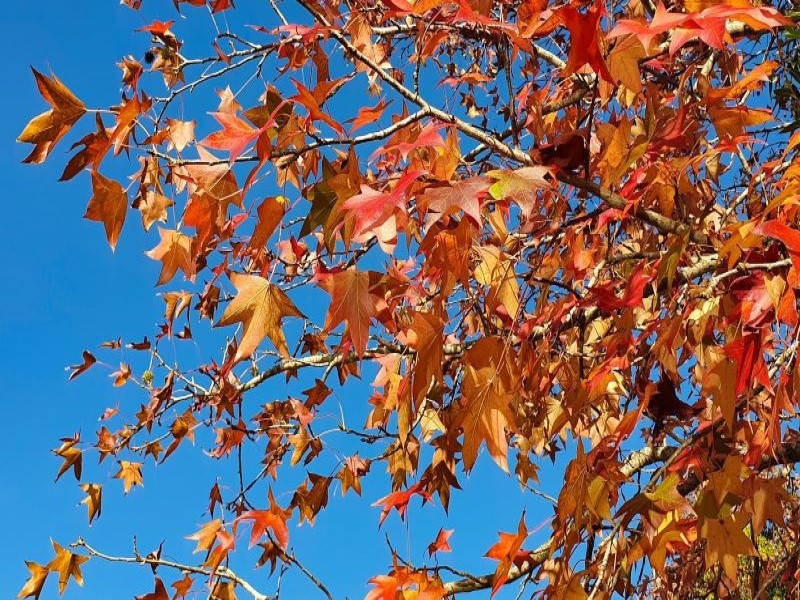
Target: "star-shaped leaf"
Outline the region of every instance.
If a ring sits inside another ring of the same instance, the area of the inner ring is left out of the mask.
[[[127,194],[120,184],[93,171],[92,176],[92,184],[93,194],[88,204],[84,218],[103,223],[108,241],[113,251],[116,246],[126,215],[128,200]]]
[[[19,137],[17,141],[34,144],[34,149],[24,162],[33,163],[42,163],[58,140],[64,136],[86,111],[86,106],[54,75],[48,77],[37,71],[32,69],[39,90],[44,99],[51,105],[52,109],[40,114],[29,122]]]
[[[94,518],[100,516],[102,508],[102,488],[101,484],[87,483],[85,484],[81,484],[80,488],[88,495],[80,502],[87,505],[89,523],[91,524]]]
[[[31,574],[30,578],[26,582],[16,597],[21,598],[33,597],[38,600],[47,577],[50,571],[45,567],[34,562],[26,561],[26,565]]]
[[[281,325],[282,318],[288,316],[304,318],[304,316],[281,289],[260,276],[235,273],[231,273],[230,278],[238,293],[215,326],[224,326],[239,322],[243,323],[243,334],[235,358],[238,361],[251,355],[266,335],[283,356],[288,356],[288,347]]]
[[[194,264],[191,250],[192,242],[190,237],[177,231],[159,228],[160,242],[156,247],[145,253],[148,257],[162,262],[162,268],[156,285],[161,285],[170,281],[179,269],[191,280],[194,275]]]
[[[358,355],[363,356],[368,341],[370,320],[376,311],[374,303],[369,292],[370,284],[370,276],[368,272],[357,271],[355,268],[342,271],[320,275],[320,286],[331,295],[331,303],[327,313],[324,327],[325,331],[330,331],[340,323],[345,322],[349,336]]]
[[[57,542],[50,540],[57,555],[46,566],[48,571],[58,572],[59,576],[59,594],[62,595],[71,577],[78,585],[83,586],[83,579],[80,567],[82,564],[89,560],[89,556],[84,556],[73,553],[60,546]]]
[[[126,495],[133,486],[143,486],[141,470],[142,463],[131,462],[122,460],[123,461],[119,461],[119,470],[113,477],[123,480],[124,488]]]

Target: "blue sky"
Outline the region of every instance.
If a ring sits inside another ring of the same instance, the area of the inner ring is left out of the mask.
[[[123,497],[110,460],[98,466],[88,459],[82,480],[104,483],[103,516],[89,528],[81,492],[70,474],[53,484],[59,461],[50,452],[61,438],[80,430],[89,441],[99,427],[97,419],[104,409],[119,403],[122,411],[135,412],[141,399],[132,390],[111,388],[104,369],[98,368],[68,384],[64,366],[78,362],[83,348],[95,351],[101,342],[119,337],[131,342],[153,333],[164,306],[153,286],[160,266],[141,254],[158,243],[155,229],[145,236],[135,215],[130,214],[115,255],[110,252],[99,224],[81,220],[90,194],[89,179],[85,174],[68,183],[57,183],[75,134],[62,141],[44,166],[20,165],[28,149],[14,142],[27,120],[47,108],[36,91],[29,64],[46,73],[51,69],[89,106],[105,107],[119,100],[119,71],[115,64],[125,53],[142,57],[148,37],[132,30],[154,19],[173,19],[172,2],[145,1],[144,18],[115,2],[13,2],[4,7],[7,27],[2,39],[5,62],[0,127],[6,212],[1,263],[7,290],[0,297],[0,339],[4,343],[0,374],[6,428],[0,442],[4,460],[0,505],[5,543],[0,544],[0,598],[14,597],[27,577],[24,559],[45,563],[51,558],[50,537],[65,545],[81,535],[108,554],[130,555],[132,535],[137,535],[140,549],[147,552],[166,539],[165,555],[186,559],[194,545],[184,538],[206,520],[207,495],[218,469],[229,473],[229,466],[204,457],[202,444],[182,450],[172,461],[145,471],[145,487]],[[483,456],[462,494],[455,494],[447,517],[438,505],[421,510],[414,500],[409,525],[392,515],[378,532],[379,510],[369,505],[387,492],[380,465],[373,466],[373,476],[365,480],[363,498],[340,498],[339,489],[332,489],[330,504],[313,527],[290,525],[290,537],[299,557],[328,585],[336,598],[363,598],[368,577],[388,571],[390,560],[384,539],[384,530],[404,555],[418,562],[440,526],[454,529],[454,554],[443,557],[450,565],[482,572],[493,570],[495,562],[479,558],[497,539],[496,530],[514,531],[525,501],[516,484]],[[64,598],[124,598],[153,591],[149,569],[92,561],[84,566],[85,588],[70,584]],[[275,579],[267,580],[268,571],[249,572],[256,555],[242,552],[241,570],[263,591],[274,593]],[[181,37],[208,36],[209,22],[202,16],[179,23]],[[303,578],[289,575],[283,585],[286,598],[311,597]],[[348,387],[343,402],[364,406],[369,394],[367,385]],[[260,394],[263,402],[296,391],[277,379]],[[527,522],[530,529],[542,524],[552,512],[538,504],[528,508]],[[42,598],[57,598],[55,581],[48,581]],[[528,544],[531,548],[550,530],[546,523]],[[560,473],[550,470],[548,488],[559,487]],[[290,487],[275,486],[283,505]],[[167,584],[178,577],[161,572]]]

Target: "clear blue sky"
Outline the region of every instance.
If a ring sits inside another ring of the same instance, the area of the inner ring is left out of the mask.
[[[119,403],[123,412],[134,413],[141,399],[129,390],[115,391],[101,368],[68,384],[64,366],[78,362],[83,348],[95,350],[102,341],[120,336],[131,342],[152,333],[164,307],[153,285],[160,265],[141,254],[157,243],[155,230],[145,237],[131,214],[115,255],[107,248],[101,226],[81,219],[91,192],[86,174],[66,184],[57,182],[74,134],[62,142],[44,166],[20,165],[28,149],[14,142],[27,120],[46,109],[35,88],[29,65],[47,73],[51,68],[88,106],[107,106],[119,100],[117,61],[127,53],[143,56],[148,37],[132,31],[153,19],[174,19],[172,2],[145,0],[143,17],[114,1],[62,2],[10,2],[4,8],[2,117],[0,127],[4,180],[4,251],[0,258],[6,289],[0,297],[0,338],[3,350],[0,393],[5,411],[0,503],[4,539],[0,547],[0,598],[14,598],[28,575],[23,559],[46,563],[51,557],[50,536],[65,545],[81,535],[105,552],[130,555],[132,535],[137,534],[141,551],[148,552],[164,539],[166,556],[188,558],[194,543],[183,539],[209,518],[203,513],[218,464],[202,455],[203,445],[184,449],[175,460],[145,471],[145,485],[124,499],[110,459],[99,466],[88,460],[82,480],[105,484],[103,516],[89,528],[81,492],[70,474],[53,484],[59,461],[50,452],[60,438],[79,430],[91,441],[102,409]],[[409,528],[393,514],[378,533],[379,510],[369,505],[387,492],[379,464],[364,484],[364,498],[342,500],[337,487],[314,527],[290,525],[290,537],[299,557],[329,586],[336,597],[362,598],[368,589],[367,579],[390,568],[383,532],[390,532],[394,544],[416,562],[423,559],[423,550],[441,526],[457,530],[451,540],[455,553],[443,557],[448,564],[482,573],[494,569],[495,562],[479,558],[497,539],[496,530],[514,531],[525,502],[516,485],[484,456],[462,494],[454,494],[449,517],[437,506],[421,510],[414,500]],[[70,585],[64,598],[124,598],[153,591],[150,569],[92,561],[84,566],[85,588]],[[248,572],[257,555],[243,552],[242,570],[263,591],[274,592],[276,579],[267,580],[268,571]],[[208,19],[201,18],[180,23],[180,36],[208,35]],[[293,576],[284,583],[285,598],[311,597],[303,579]],[[552,514],[539,504],[528,507],[527,524],[533,529]],[[367,386],[348,388],[348,401],[367,403]],[[286,397],[287,387],[277,380],[261,397]],[[240,0],[243,9],[264,11],[264,3]],[[42,598],[57,598],[56,583],[48,582]],[[527,544],[531,548],[550,531],[547,524]],[[550,472],[551,488],[560,485],[560,473]],[[275,485],[283,504],[289,502],[281,483]],[[167,585],[177,577],[162,571]]]

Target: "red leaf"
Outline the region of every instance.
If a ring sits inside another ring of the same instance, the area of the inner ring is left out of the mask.
[[[597,4],[585,13],[580,13],[573,5],[567,5],[560,9],[559,13],[563,22],[570,32],[570,48],[568,61],[562,72],[565,77],[574,73],[587,64],[603,80],[614,83],[614,79],[607,67],[600,49],[599,22],[604,13],[603,4]]]
[[[452,551],[452,549],[449,543],[449,539],[455,530],[445,530],[440,528],[436,538],[428,547],[428,552],[430,557],[437,552],[443,552],[448,553]]]
[[[360,193],[348,199],[341,207],[345,210],[352,211],[356,221],[355,225],[354,236],[358,236],[362,233],[382,224],[393,213],[394,209],[405,206],[406,200],[406,191],[412,183],[426,172],[418,169],[405,172],[391,191],[387,192],[380,192],[362,183]]]
[[[741,337],[727,344],[724,348],[725,354],[736,362],[737,368],[737,377],[735,389],[736,395],[750,389],[756,380],[769,389],[770,383],[767,368],[762,355],[762,337],[760,333],[748,332]]]
[[[136,31],[148,32],[154,35],[161,35],[165,34],[174,23],[174,20],[165,21],[161,21],[155,20],[150,24],[137,29]]]
[[[782,242],[786,247],[789,252],[792,263],[795,270],[800,274],[800,231],[791,228],[783,222],[776,220],[772,220],[764,223],[755,229],[755,233],[776,239]]]
[[[380,526],[394,507],[400,516],[401,520],[403,520],[407,511],[409,502],[414,494],[419,494],[423,499],[423,503],[431,500],[431,496],[423,487],[423,482],[420,481],[403,491],[394,492],[378,500],[372,506],[383,506],[379,522]]]

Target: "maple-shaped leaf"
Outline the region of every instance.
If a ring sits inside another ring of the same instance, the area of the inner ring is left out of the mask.
[[[603,80],[613,83],[614,79],[607,67],[600,48],[600,20],[604,14],[603,4],[597,3],[584,13],[579,13],[576,7],[570,4],[561,8],[559,13],[564,24],[570,32],[570,47],[568,60],[562,74],[565,77],[574,73],[584,66],[588,66]]]
[[[142,476],[141,471],[142,463],[138,463],[122,460],[119,463],[119,470],[113,477],[123,480],[124,492],[127,494],[134,485],[143,486]]]
[[[72,468],[76,479],[80,479],[82,470],[82,450],[76,447],[80,440],[80,436],[76,433],[73,437],[61,439],[61,446],[52,452],[64,460],[56,476],[56,481],[67,471]]]
[[[609,39],[629,33],[638,36],[645,50],[649,51],[651,42],[654,37],[667,32],[671,34],[669,54],[673,56],[682,46],[697,38],[714,49],[722,49],[724,43],[732,41],[726,27],[728,20],[740,21],[756,31],[791,25],[794,23],[772,7],[755,7],[745,2],[734,5],[723,3],[716,4],[696,13],[673,13],[668,11],[660,1],[650,24],[628,19],[621,20],[608,35]]]
[[[30,121],[20,135],[18,141],[36,145],[30,155],[23,160],[28,163],[40,163],[44,161],[53,147],[86,112],[86,106],[54,75],[48,77],[34,69],[32,69],[39,90],[44,99],[51,105],[52,109],[39,115]]]
[[[80,502],[87,505],[89,523],[91,524],[94,518],[100,516],[102,508],[102,487],[100,484],[88,483],[80,484],[80,488],[88,495]]]
[[[491,182],[487,177],[473,177],[444,186],[432,188],[428,188],[420,202],[430,212],[428,225],[436,222],[446,215],[462,210],[472,221],[476,225],[480,227],[481,223],[481,199],[487,195]]]
[[[369,333],[370,320],[376,313],[375,305],[369,291],[370,287],[370,274],[351,268],[331,273],[318,274],[319,284],[331,297],[331,302],[325,319],[324,330],[328,332],[342,322],[346,322],[346,331],[349,336],[358,355],[362,357],[366,349]]]
[[[442,367],[444,360],[442,348],[444,339],[444,322],[440,317],[432,313],[422,312],[416,312],[408,332],[408,343],[416,352],[416,361],[413,373],[412,394],[415,402],[421,402],[433,383],[441,385],[443,381]]]
[[[188,573],[185,573],[183,578],[179,580],[172,583],[171,586],[175,589],[174,600],[177,600],[186,597],[190,592],[193,585],[193,580]]]
[[[160,242],[156,247],[145,253],[148,257],[162,262],[162,268],[156,285],[161,285],[170,281],[180,268],[189,280],[194,278],[194,262],[192,258],[192,241],[190,237],[177,231],[159,228]]]
[[[433,556],[434,553],[439,552],[448,553],[452,551],[452,549],[449,543],[449,539],[452,535],[454,531],[453,529],[447,530],[440,528],[435,540],[429,544],[428,548],[427,548],[429,556]]]
[[[169,596],[167,592],[164,584],[160,578],[156,577],[155,580],[155,588],[153,592],[139,596],[135,596],[133,600],[169,600]]]
[[[391,143],[379,148],[370,156],[370,160],[381,154],[397,151],[405,162],[413,151],[424,148],[432,148],[437,150],[437,152],[444,151],[445,143],[440,133],[439,133],[443,126],[439,123],[435,122],[429,122],[421,129],[414,140],[410,142],[402,141]]]
[[[515,373],[514,356],[509,356],[502,339],[483,337],[471,346],[464,359],[464,373],[462,387],[462,396],[455,419],[456,425],[462,429],[464,438],[462,453],[465,471],[471,470],[475,463],[480,445],[485,442],[490,454],[497,464],[508,472],[507,455],[508,447],[506,432],[513,426],[515,419],[511,406],[513,398],[513,388],[518,378]]]
[[[72,380],[86,371],[94,364],[96,363],[96,359],[93,354],[86,350],[84,350],[82,354],[83,361],[81,364],[68,366],[67,369],[71,370],[69,380]]]
[[[725,573],[731,581],[737,581],[737,573],[740,556],[758,556],[758,553],[749,537],[743,530],[741,519],[729,518],[703,518],[700,530],[700,538],[706,540],[705,553],[706,568],[709,568],[717,564],[721,564]]]
[[[490,170],[486,175],[494,181],[489,188],[489,194],[496,200],[508,199],[517,203],[526,215],[530,214],[537,201],[537,195],[543,189],[548,189],[552,187],[553,176],[551,167],[539,165],[513,170]]]
[[[341,483],[342,496],[346,495],[351,488],[360,496],[362,492],[361,483],[361,479],[369,470],[371,461],[363,459],[356,454],[345,459],[344,464],[338,475]]]
[[[31,561],[26,561],[26,565],[31,575],[18,594],[16,598],[22,598],[33,597],[38,600],[47,577],[50,572],[48,568]]]
[[[320,105],[312,92],[297,80],[291,79],[296,88],[298,93],[289,99],[294,101],[306,108],[309,112],[308,119],[315,121],[321,121],[327,124],[340,136],[344,134],[344,129],[339,123],[322,110]]]
[[[215,112],[210,114],[222,125],[223,129],[210,135],[199,143],[211,148],[228,152],[232,163],[240,156],[247,146],[258,138],[265,128],[256,128],[234,114],[223,112]]]
[[[162,36],[170,31],[170,27],[174,24],[175,20],[163,21],[155,20],[149,24],[136,29],[137,31],[150,33],[155,36]]]
[[[509,576],[511,568],[519,559],[526,557],[529,553],[521,551],[522,545],[528,536],[528,532],[524,520],[524,512],[520,520],[516,534],[499,532],[500,540],[487,551],[486,556],[499,562],[493,577],[493,583],[491,596],[493,597],[506,582]]]
[[[204,565],[208,567],[211,572],[215,572],[233,549],[235,545],[235,538],[232,534],[222,528],[215,536],[216,545],[211,550],[207,556]]]
[[[186,538],[197,542],[197,545],[193,552],[194,553],[202,551],[209,551],[212,547],[216,539],[217,533],[222,529],[222,521],[219,519],[215,519],[203,525],[200,530]]]
[[[257,208],[257,213],[258,219],[248,244],[251,249],[256,250],[262,250],[280,223],[287,209],[288,200],[282,196],[266,198]]]
[[[635,36],[628,35],[617,41],[607,58],[606,63],[610,73],[615,79],[629,90],[635,93],[641,92],[642,88],[640,65],[641,60],[646,56],[645,50]]]
[[[62,547],[55,541],[51,540],[56,555],[45,568],[50,571],[57,572],[59,577],[59,594],[62,595],[71,577],[78,585],[83,586],[83,579],[80,567],[82,564],[89,560],[88,556],[75,554]]]
[[[372,506],[382,506],[382,510],[379,521],[381,526],[393,508],[403,520],[407,511],[409,502],[414,495],[421,495],[423,503],[431,500],[431,496],[424,488],[424,482],[420,481],[404,490],[393,492],[373,503]]]
[[[84,218],[103,223],[108,241],[113,252],[115,248],[125,219],[128,206],[128,195],[118,182],[102,176],[97,171],[92,171],[92,184],[93,194],[88,204]]]
[[[615,516],[623,515],[623,522],[626,523],[633,519],[636,514],[642,515],[648,523],[653,524],[658,518],[671,512],[688,507],[687,501],[680,493],[677,488],[681,478],[673,472],[665,478],[653,491],[645,491],[635,495],[618,509]]]
[[[617,24],[608,34],[608,39],[627,34],[633,34],[639,39],[646,52],[649,51],[651,42],[653,38],[677,27],[686,21],[687,15],[683,13],[672,13],[666,10],[663,2],[659,2],[657,6],[653,19],[649,24],[630,19],[622,19]]]
[[[777,220],[772,220],[763,223],[754,230],[754,233],[779,240],[786,246],[794,268],[800,274],[800,231],[790,227],[784,222]]]
[[[255,546],[268,529],[271,531],[281,548],[285,550],[288,545],[289,532],[286,523],[287,518],[291,515],[291,510],[287,511],[280,508],[274,498],[271,487],[269,491],[270,510],[253,510],[244,512],[235,519],[234,524],[234,533],[238,523],[242,521],[252,521],[252,526],[249,547]]]
[[[425,172],[421,170],[409,170],[403,174],[391,191],[383,192],[374,189],[363,183],[360,187],[360,192],[346,200],[342,205],[342,209],[352,212],[355,218],[355,226],[353,234],[357,236],[369,230],[377,227],[387,220],[393,213],[395,209],[404,207],[406,203],[406,190]]]
[[[382,98],[378,104],[372,107],[364,107],[360,108],[356,117],[344,121],[351,124],[350,132],[351,136],[358,129],[368,124],[375,123],[379,120],[382,114],[392,101]]]
[[[753,474],[744,483],[742,490],[743,495],[746,499],[744,506],[744,510],[751,514],[752,523],[754,531],[763,532],[767,519],[771,520],[777,527],[784,527],[786,519],[783,503],[792,503],[793,499],[787,491],[787,481],[782,477],[770,477],[766,478]]]
[[[254,352],[263,338],[268,336],[282,356],[288,356],[288,347],[281,325],[282,319],[287,316],[304,318],[304,316],[281,289],[260,276],[235,273],[231,273],[230,278],[238,293],[215,326],[224,326],[239,322],[243,324],[243,334],[235,356],[235,362],[247,357]]]
[[[187,145],[195,139],[195,128],[196,124],[194,120],[190,121],[183,121],[175,119],[167,119],[168,131],[167,149],[171,150],[173,149],[180,153],[185,149]]]
[[[174,205],[174,202],[169,198],[157,192],[150,190],[145,190],[135,200],[132,207],[140,211],[143,226],[145,231],[149,231],[154,222],[166,222],[168,215],[166,209]]]

